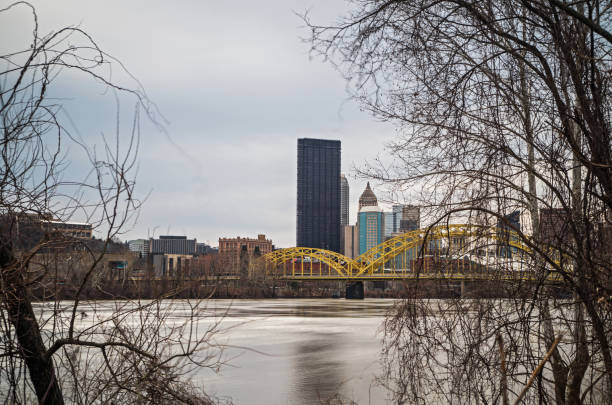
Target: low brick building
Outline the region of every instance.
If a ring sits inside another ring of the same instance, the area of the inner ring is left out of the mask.
[[[239,237],[233,238],[219,238],[219,260],[221,265],[226,273],[231,273],[235,274],[239,273],[240,259],[240,253],[245,246],[249,256],[251,259],[257,249],[261,255],[272,252],[273,248],[272,240],[266,238],[264,234],[259,234],[257,238],[243,238]]]

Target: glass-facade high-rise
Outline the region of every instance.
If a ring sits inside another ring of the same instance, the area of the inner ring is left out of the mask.
[[[359,229],[359,254],[362,254],[380,244],[384,241],[384,214],[378,206],[365,206],[360,210],[358,223]]]
[[[297,246],[328,249],[336,252],[340,252],[340,237],[341,193],[340,178],[341,156],[341,142],[337,140],[327,140],[303,138],[298,140],[297,191],[297,217],[296,242]]]
[[[510,242],[518,242],[518,236],[514,233],[521,230],[520,225],[520,211],[515,209],[511,214],[505,215],[497,220],[498,236],[497,234],[498,239],[501,243],[497,248],[497,252],[498,256],[509,258],[512,258],[512,254],[519,250],[515,247],[510,247]]]
[[[392,237],[393,233],[397,231],[394,228],[394,213],[392,212],[384,212],[384,238],[385,240]]]

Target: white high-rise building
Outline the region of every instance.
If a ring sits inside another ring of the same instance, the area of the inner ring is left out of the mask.
[[[344,174],[341,174],[340,182],[341,194],[341,198],[340,202],[341,208],[340,222],[341,226],[345,226],[349,224],[349,185],[347,180]]]

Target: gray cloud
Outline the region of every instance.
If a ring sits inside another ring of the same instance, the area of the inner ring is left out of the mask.
[[[349,173],[352,167],[376,156],[395,133],[390,125],[377,122],[352,102],[346,102],[345,82],[330,65],[308,58],[308,46],[299,39],[309,34],[293,11],[311,9],[314,20],[332,23],[344,8],[344,2],[313,1],[205,2],[120,1],[86,2],[67,0],[48,2],[36,1],[43,32],[68,24],[78,24],[93,36],[104,49],[121,60],[142,83],[169,122],[167,129],[169,138],[149,123],[143,121],[139,160],[138,189],[143,196],[151,191],[137,222],[123,237],[127,239],[144,237],[156,227],[156,236],[169,230],[216,243],[218,237],[268,235],[280,247],[295,245],[296,138],[317,137],[342,140],[342,171]],[[75,80],[71,77],[58,83],[57,94],[70,94],[65,104],[80,133],[88,139],[114,131],[115,106],[112,97],[100,95],[99,89],[84,79]],[[357,201],[366,181],[350,179],[352,216],[354,221]],[[22,14],[3,30],[21,30],[20,35],[28,35],[22,27],[26,17]],[[122,101],[124,132],[129,125],[131,104]],[[116,80],[128,80],[117,73]]]

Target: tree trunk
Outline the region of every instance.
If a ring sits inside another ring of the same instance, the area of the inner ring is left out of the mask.
[[[56,378],[52,359],[47,357],[39,326],[32,307],[30,294],[25,285],[25,281],[21,270],[16,267],[10,243],[0,242],[0,270],[2,274],[2,290],[9,318],[14,328],[21,353],[29,372],[30,378],[35,390],[39,403],[47,405],[57,405],[64,404],[61,388]]]
[[[521,105],[523,110],[525,137],[527,142],[528,160],[528,190],[527,197],[533,235],[537,235],[540,226],[539,219],[536,178],[535,173],[536,167],[534,147],[534,138],[533,129],[531,123],[531,107],[529,101],[529,90],[524,63],[520,60],[519,65]],[[565,404],[566,397],[565,396],[567,384],[567,368],[556,346],[551,357],[551,364],[553,373],[555,397],[556,403],[560,405]],[[554,330],[548,304],[548,300],[545,296],[544,300],[540,308],[540,318],[544,326],[544,336],[547,346],[550,347],[555,339]],[[544,268],[544,265],[539,257],[535,267],[538,269]]]

